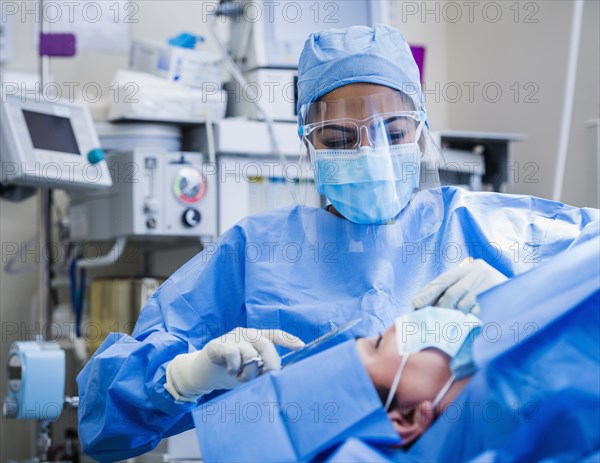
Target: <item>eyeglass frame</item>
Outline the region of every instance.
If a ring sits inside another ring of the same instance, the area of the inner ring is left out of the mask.
[[[348,150],[356,150],[362,146],[362,130],[366,128],[369,146],[375,147],[376,143],[371,138],[371,129],[375,124],[366,125],[370,120],[377,119],[377,120],[394,118],[407,117],[414,119],[418,124],[415,133],[415,137],[414,141],[403,143],[392,143],[392,145],[399,145],[418,142],[421,136],[423,130],[423,126],[428,122],[424,111],[392,111],[394,112],[378,113],[364,119],[344,118],[333,119],[311,123],[299,126],[298,131],[299,136],[312,146],[315,149],[317,149],[309,138],[310,134],[316,129],[335,122],[340,123],[351,123],[356,126],[358,135],[357,140],[353,147],[343,149]]]

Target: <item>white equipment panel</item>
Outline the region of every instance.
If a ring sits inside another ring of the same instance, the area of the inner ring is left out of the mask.
[[[4,184],[43,186],[54,188],[94,188],[111,186],[112,180],[89,111],[85,105],[63,102],[45,102],[40,95],[2,95],[0,139],[0,182]]]
[[[314,183],[314,174],[309,164],[301,154],[306,149],[300,140],[296,123],[282,122],[274,122],[274,134],[284,159],[275,156],[267,126],[264,122],[252,121],[242,118],[228,118],[215,123],[214,128],[219,180],[218,212],[219,234],[224,232],[244,217],[276,208],[297,204],[321,207],[322,202]],[[205,139],[198,147],[203,151],[209,151]]]
[[[227,118],[214,123],[216,154],[240,154],[245,156],[268,157],[274,156],[273,148],[266,123],[259,121],[252,121],[242,117]],[[280,150],[287,157],[299,159],[301,154],[306,150],[299,136],[297,123],[277,122],[273,124],[275,138]],[[209,147],[202,145],[202,151],[207,151]]]
[[[352,7],[347,8],[340,2],[333,2],[329,0],[319,0],[308,2],[300,2],[287,0],[276,2],[264,0],[244,0],[237,3],[243,7],[243,20],[236,19],[232,24],[231,37],[232,54],[236,59],[243,58],[243,71],[259,68],[296,68],[304,44],[310,32],[333,28],[343,28],[355,25],[372,26],[379,22],[385,22],[389,17],[387,1],[352,0]],[[246,28],[252,27],[251,34]]]
[[[246,116],[253,120],[264,120],[264,115],[259,112],[255,101],[259,102],[264,110],[273,121],[287,121],[296,124],[298,119],[296,110],[297,94],[297,70],[261,68],[246,73],[245,76],[249,84],[247,88],[243,88],[238,84],[233,84],[229,98],[231,115],[235,117],[240,116]],[[252,87],[255,93],[249,93]]]
[[[114,182],[113,186],[105,192],[91,192],[71,198],[71,220],[73,240],[107,240],[122,236],[147,238],[156,237],[190,237],[215,238],[217,231],[216,206],[217,191],[215,165],[203,164],[201,153],[173,152],[157,149],[142,148],[127,152],[109,154],[107,159]]]
[[[308,164],[294,159],[288,159],[284,164],[280,159],[271,157],[261,158],[251,157],[218,155],[219,179],[219,233],[222,233],[246,216],[257,214],[270,210],[295,204],[300,204],[317,207],[322,207],[321,200],[314,183],[313,172]]]

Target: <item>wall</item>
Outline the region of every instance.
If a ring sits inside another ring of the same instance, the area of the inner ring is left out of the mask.
[[[576,91],[574,101],[573,115],[562,199],[566,202],[580,206],[587,206],[600,207],[600,191],[599,148],[598,139],[599,131],[598,120],[600,116],[600,53],[599,49],[600,39],[600,2],[594,1],[587,1],[584,8],[581,43],[577,72]]]
[[[439,82],[446,82],[448,78],[448,69],[449,55],[447,49],[448,25],[446,21],[441,20],[441,9],[442,2],[431,2],[427,5],[423,2],[398,2],[391,2],[390,24],[401,30],[409,44],[422,45],[426,47],[424,71],[424,90],[434,89]],[[449,123],[449,105],[443,98],[426,98],[426,107],[431,128],[447,128]],[[425,11],[434,11],[440,9],[440,18],[436,18],[436,13],[430,14]]]
[[[458,101],[449,103],[449,127],[453,129],[524,133],[529,137],[528,141],[516,144],[514,149],[515,173],[514,192],[550,197],[552,192],[563,103],[572,12],[572,3],[568,1],[522,2],[518,4],[519,18],[515,21],[514,2],[500,2],[502,17],[498,22],[491,22],[493,10],[489,10],[487,20],[482,15],[483,5],[472,23],[464,17],[460,22],[448,24],[448,80],[465,88],[466,81],[479,84],[471,102],[466,92]],[[598,67],[599,51],[598,28],[599,20],[598,1],[586,1],[573,116],[563,199],[578,205],[598,206],[598,176],[588,167],[595,164],[597,174],[597,153],[586,147],[585,127],[587,122],[598,117],[600,77]],[[496,101],[495,88],[502,89],[502,96]],[[487,97],[480,90],[486,85],[490,85]],[[477,2],[481,5],[495,2]]]

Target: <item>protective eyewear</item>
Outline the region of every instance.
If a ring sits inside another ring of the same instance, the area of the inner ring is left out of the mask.
[[[301,126],[299,130],[300,135],[316,150],[355,150],[363,146],[377,147],[417,143],[421,135],[426,118],[425,113],[421,111],[399,111],[372,115],[368,118],[361,120],[349,118],[344,118],[317,122]]]

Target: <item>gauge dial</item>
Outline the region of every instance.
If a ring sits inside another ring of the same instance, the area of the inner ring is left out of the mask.
[[[173,188],[175,196],[182,202],[186,204],[194,204],[200,201],[206,194],[206,178],[199,168],[192,167],[184,167],[180,169],[175,178]]]

